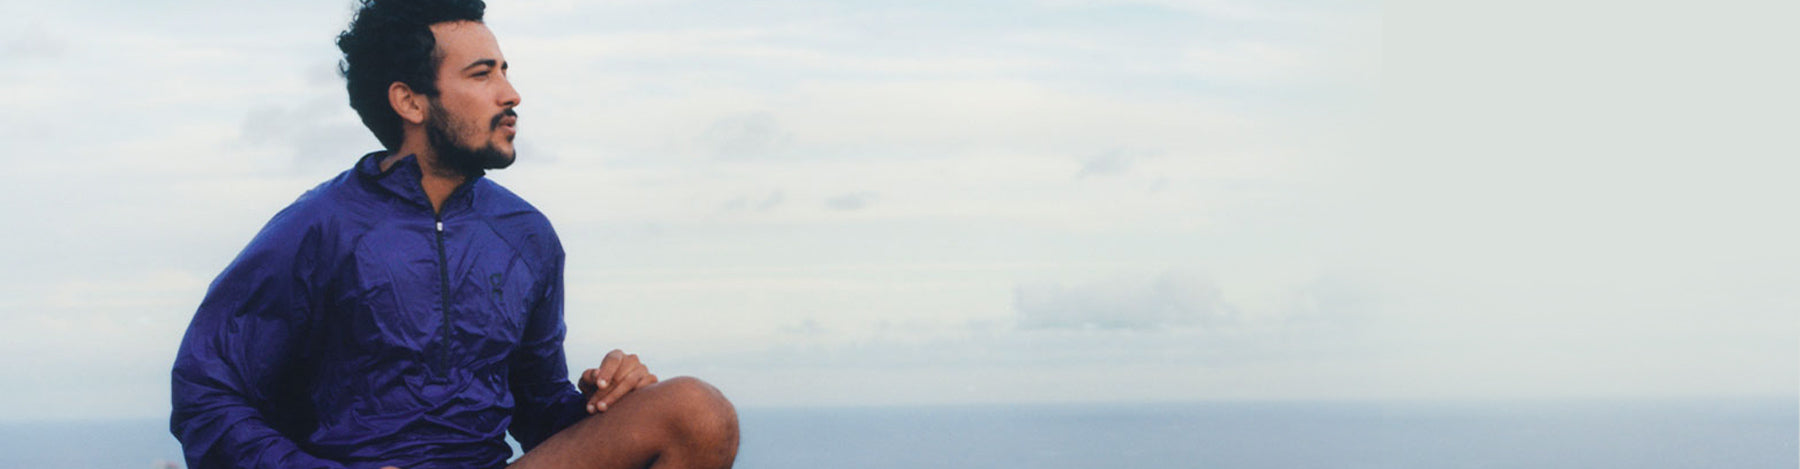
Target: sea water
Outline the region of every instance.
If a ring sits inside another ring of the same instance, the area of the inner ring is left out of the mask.
[[[1045,469],[1115,468],[1789,468],[1800,466],[1800,408],[1793,399],[1717,400],[1470,402],[1224,402],[1139,404],[987,405],[843,408],[741,408],[742,441],[737,468],[1022,468]],[[161,419],[137,420],[0,423],[0,468],[109,468],[132,469],[181,467],[180,448]]]

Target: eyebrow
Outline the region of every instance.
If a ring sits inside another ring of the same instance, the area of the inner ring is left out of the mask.
[[[508,64],[499,62],[494,59],[480,59],[464,67],[461,71],[467,71],[473,68],[485,65],[490,67],[498,64],[501,69],[505,69],[508,68]]]

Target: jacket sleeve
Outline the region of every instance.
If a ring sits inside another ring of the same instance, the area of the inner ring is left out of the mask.
[[[275,426],[280,418],[271,398],[291,391],[295,383],[292,366],[305,351],[314,287],[307,279],[318,232],[292,225],[291,209],[277,215],[211,285],[183,338],[173,369],[171,431],[182,444],[189,468],[339,468],[343,465],[309,455]]]
[[[551,436],[586,416],[584,401],[570,381],[563,345],[566,330],[563,318],[563,253],[557,248],[547,277],[548,282],[544,292],[530,314],[520,346],[513,352],[509,366],[509,380],[516,407],[509,429],[524,450],[528,451]]]

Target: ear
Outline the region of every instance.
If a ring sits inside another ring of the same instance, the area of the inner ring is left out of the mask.
[[[388,97],[391,106],[403,121],[416,125],[422,125],[427,115],[428,103],[428,98],[424,95],[416,92],[403,82],[396,81],[390,84],[388,91]]]

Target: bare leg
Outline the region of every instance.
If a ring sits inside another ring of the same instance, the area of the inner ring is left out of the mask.
[[[679,377],[631,392],[606,411],[586,418],[554,435],[509,466],[518,469],[558,468],[730,468],[735,458],[738,442],[737,418],[733,406],[712,386],[695,378]]]

